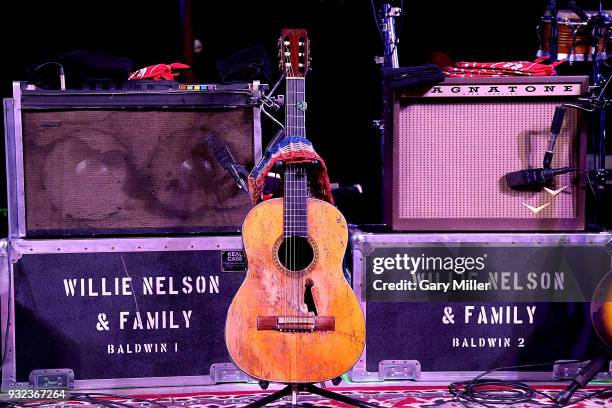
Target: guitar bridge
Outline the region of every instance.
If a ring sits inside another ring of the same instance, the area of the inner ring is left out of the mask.
[[[283,332],[302,332],[325,331],[335,331],[335,317],[329,316],[257,316],[257,330],[273,330]]]

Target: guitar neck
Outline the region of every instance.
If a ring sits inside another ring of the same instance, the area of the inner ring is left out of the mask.
[[[288,165],[285,170],[284,191],[284,237],[308,237],[308,213],[307,209],[308,187],[306,171],[302,166],[296,165]]]
[[[305,94],[305,79],[302,77],[289,77],[286,79],[285,118],[285,126],[286,136],[297,136],[306,137],[305,120],[306,107]]]

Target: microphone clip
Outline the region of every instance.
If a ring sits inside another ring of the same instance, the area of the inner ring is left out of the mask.
[[[226,169],[234,179],[238,187],[244,192],[249,193],[249,190],[247,182],[248,177],[249,173],[244,166],[238,163],[234,163],[229,165]]]
[[[239,188],[248,194],[249,191],[246,179],[247,180],[249,173],[244,166],[236,161],[228,147],[216,134],[210,134],[204,137],[204,142],[209,150],[214,156],[218,162],[230,175],[234,180]]]

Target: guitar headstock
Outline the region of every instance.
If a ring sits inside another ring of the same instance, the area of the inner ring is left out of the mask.
[[[281,31],[281,36],[279,40],[279,57],[280,69],[286,77],[304,77],[310,68],[310,57],[309,50],[310,46],[306,29],[288,29],[286,28]]]

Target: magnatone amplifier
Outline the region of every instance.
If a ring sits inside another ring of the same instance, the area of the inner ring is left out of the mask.
[[[393,91],[392,111],[389,115],[385,145],[385,221],[394,230],[467,230],[580,230],[584,228],[584,180],[575,173],[556,176],[554,188],[535,192],[519,192],[508,189],[504,180],[505,173],[531,168],[540,168],[550,136],[550,128],[556,105],[573,102],[587,91],[588,77],[479,78],[451,78],[420,93],[399,89]],[[552,167],[582,167],[585,162],[586,142],[581,117],[576,110],[568,108],[562,129],[555,146]]]

